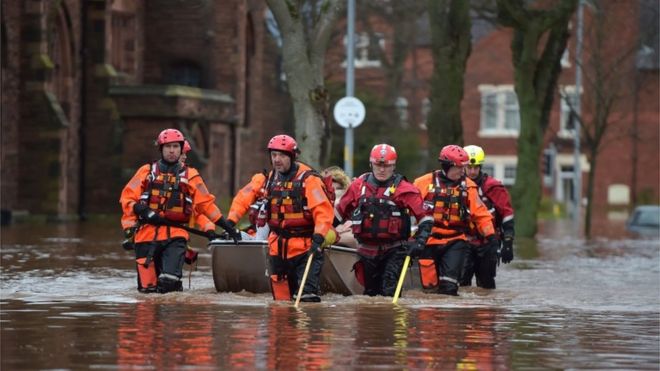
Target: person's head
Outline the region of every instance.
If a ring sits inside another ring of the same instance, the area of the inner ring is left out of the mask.
[[[269,151],[272,166],[278,173],[286,173],[290,170],[292,165],[300,152],[296,142],[293,138],[287,135],[277,135],[270,139],[267,147]]]
[[[439,160],[442,170],[448,179],[455,181],[459,180],[463,176],[465,167],[468,164],[469,160],[467,152],[459,146],[455,145],[447,145],[440,151],[438,160]]]
[[[186,140],[185,139],[183,146],[181,156],[179,157],[179,161],[182,165],[185,164],[185,163],[187,159],[187,153],[191,151],[191,147],[188,141]]]
[[[330,166],[322,171],[321,174],[323,176],[331,176],[335,192],[336,198],[336,203],[346,191],[350,183],[350,179],[340,167],[336,166]]]
[[[391,178],[394,173],[397,157],[396,149],[392,146],[387,144],[377,144],[372,149],[370,155],[370,166],[375,178],[379,181],[385,181]]]
[[[170,128],[161,131],[157,138],[156,142],[159,147],[161,155],[163,161],[172,164],[176,163],[180,158],[185,140],[184,136],[179,130]]]
[[[474,145],[469,145],[462,148],[467,152],[469,159],[469,163],[466,169],[466,175],[472,179],[478,178],[481,172],[481,167],[485,159],[485,153],[481,147]]]

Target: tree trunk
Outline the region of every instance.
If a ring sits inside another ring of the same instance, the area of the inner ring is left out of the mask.
[[[518,159],[515,182],[511,193],[516,215],[516,235],[523,237],[535,237],[537,230],[537,217],[541,196],[540,158],[542,151],[544,133],[548,126],[550,113],[556,90],[558,76],[561,71],[560,60],[566,47],[569,34],[568,24],[577,6],[577,0],[563,0],[551,10],[528,10],[522,0],[497,0],[499,21],[504,25],[512,27],[514,31],[511,47],[515,78],[515,90],[518,98],[521,121],[518,142]]]
[[[586,190],[587,194],[587,204],[585,212],[585,220],[584,231],[585,237],[588,241],[591,237],[592,211],[594,189],[595,185],[595,175],[597,163],[597,156],[598,156],[596,148],[590,148],[590,170],[588,175],[587,188]]]
[[[266,0],[276,20],[282,36],[282,50],[283,66],[294,110],[295,128],[295,138],[302,153],[301,159],[313,167],[318,168],[326,162],[330,150],[329,105],[329,97],[325,88],[323,76],[325,55],[331,33],[343,3],[338,0],[329,0],[321,7],[317,9],[318,14],[308,14],[302,2],[294,3],[275,0]]]
[[[460,105],[464,95],[464,77],[466,62],[471,50],[471,37],[470,2],[466,0],[429,0],[429,12],[434,61],[434,69],[431,81],[431,109],[427,119],[429,138],[429,158],[437,158],[440,149],[446,145],[451,144],[463,145],[463,136]]]

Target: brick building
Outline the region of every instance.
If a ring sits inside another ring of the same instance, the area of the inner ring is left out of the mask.
[[[3,212],[55,215],[62,218],[89,213],[118,213],[118,193],[138,166],[159,157],[153,143],[158,132],[167,127],[179,128],[190,138],[193,146],[191,161],[202,173],[212,192],[221,198],[231,197],[238,186],[267,163],[266,151],[259,151],[273,134],[289,129],[290,103],[280,79],[278,48],[275,41],[266,30],[264,2],[254,0],[236,0],[217,2],[199,0],[176,2],[163,0],[135,1],[130,0],[66,1],[24,0],[2,2],[2,175],[1,193]]]
[[[616,58],[629,55],[616,71],[621,77],[617,83],[621,91],[610,116],[611,123],[599,154],[595,185],[594,204],[595,208],[626,207],[635,202],[641,203],[658,202],[660,185],[659,167],[660,127],[658,48],[658,3],[641,0],[636,8],[620,2],[613,2],[605,8],[609,15],[606,32],[617,37],[607,36],[603,54],[608,62],[601,66],[609,69]],[[480,19],[473,19],[472,50],[467,65],[462,113],[465,144],[481,145],[487,153],[486,171],[511,186],[515,181],[519,112],[514,86],[514,74],[510,46],[512,33],[510,29],[496,27]],[[573,34],[562,61],[562,72],[544,140],[545,153],[552,156],[548,174],[544,175],[544,194],[558,201],[570,203],[573,197],[574,134],[569,107],[576,97],[574,56],[576,40]],[[415,44],[404,64],[405,73],[399,99],[392,103],[404,112],[398,115],[413,124],[412,129],[421,130],[420,144],[424,145],[423,137],[434,134],[426,132],[425,120],[429,109],[429,83],[433,68],[426,14],[419,21]],[[386,72],[371,48],[380,48],[387,56],[392,54],[392,29],[385,20],[372,19],[368,28],[358,22],[356,26],[357,40],[356,91],[363,89],[378,93],[388,90]],[[590,60],[594,55],[593,37],[589,37],[593,9],[587,6],[585,12],[584,67],[582,93],[582,111],[585,119],[590,120],[594,114],[594,66]],[[329,75],[331,79],[343,80],[343,59],[342,44],[330,50]],[[587,145],[583,137],[581,162],[583,197],[591,162],[588,156]],[[642,44],[637,48],[639,38]]]

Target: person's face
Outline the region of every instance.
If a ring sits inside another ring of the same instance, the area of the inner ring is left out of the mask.
[[[373,173],[375,177],[378,181],[387,181],[392,176],[396,165],[388,165],[381,163],[372,163],[371,165]]]
[[[470,165],[468,166],[467,166],[465,171],[467,176],[472,179],[476,179],[479,175],[481,167],[479,165],[473,166],[474,165]]]
[[[168,143],[163,145],[162,152],[162,156],[165,161],[172,163],[178,161],[181,154],[181,147],[180,143],[176,142],[171,142],[173,143]]]
[[[291,158],[286,154],[282,152],[276,151],[270,151],[271,162],[274,170],[280,173],[284,173],[288,172],[291,167]]]
[[[448,171],[447,174],[447,178],[448,178],[453,181],[456,181],[460,179],[464,172],[465,167],[463,166],[451,166]]]
[[[335,205],[339,203],[339,201],[344,194],[345,194],[346,190],[347,189],[343,188],[341,184],[333,181],[333,184],[332,182],[335,192]]]

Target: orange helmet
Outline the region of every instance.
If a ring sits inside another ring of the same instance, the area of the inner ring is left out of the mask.
[[[393,146],[386,144],[376,144],[372,149],[370,155],[370,163],[382,164],[389,165],[395,165],[397,158],[397,154],[395,149]]]
[[[448,164],[452,166],[466,166],[469,162],[469,156],[467,152],[461,147],[457,145],[447,145],[440,151],[438,160],[442,163]]]
[[[292,158],[296,158],[300,152],[298,148],[297,143],[293,138],[287,135],[277,135],[270,139],[267,147],[269,151],[278,151],[283,152],[291,156]]]
[[[182,153],[187,153],[192,150],[191,149],[190,143],[186,140],[185,139],[183,146]]]
[[[175,129],[164,129],[158,136],[157,141],[157,145],[161,146],[165,144],[176,142],[184,142],[185,140],[184,136],[179,130]]]

